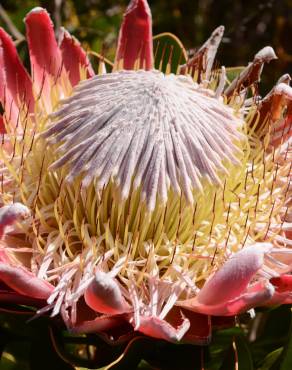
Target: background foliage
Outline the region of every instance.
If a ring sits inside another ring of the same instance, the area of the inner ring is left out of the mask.
[[[199,347],[184,345],[174,345],[137,336],[128,348],[124,345],[109,347],[99,337],[87,336],[76,338],[68,337],[61,329],[58,323],[49,323],[46,318],[26,323],[31,314],[29,309],[21,309],[21,314],[17,316],[8,312],[20,308],[0,306],[0,355],[3,354],[0,364],[0,370],[73,370],[68,361],[78,368],[101,368],[106,361],[110,362],[122,355],[116,364],[111,365],[108,369],[131,369],[194,370],[292,370],[292,339],[291,310],[289,306],[275,308],[271,310],[258,310],[255,319],[251,320],[247,315],[239,317],[234,327],[215,332],[211,345],[207,347]],[[265,67],[261,89],[262,95],[272,86],[281,74],[292,72],[292,0],[270,0],[266,1],[246,0],[149,0],[153,15],[154,35],[166,31],[176,34],[183,42],[190,53],[206,40],[214,28],[221,24],[225,25],[226,31],[217,59],[225,66],[239,66],[247,64],[258,50],[267,45],[273,46],[279,59]],[[19,0],[1,0],[0,14],[4,8],[20,33],[17,42],[19,51],[29,68],[26,45],[22,38],[25,32],[23,21],[24,16],[32,7],[42,6],[48,9],[57,27],[63,25],[72,33],[89,49],[102,53],[110,59],[114,59],[114,54],[118,31],[127,0],[57,0],[53,1]],[[0,25],[8,30],[9,26],[0,18]],[[88,362],[85,355],[92,359]]]
[[[221,24],[225,25],[225,35],[218,54],[218,61],[225,66],[241,66],[252,60],[255,53],[263,47],[269,45],[273,46],[279,59],[265,68],[262,87],[263,92],[273,85],[281,74],[292,72],[292,45],[291,41],[292,29],[292,0],[184,0],[149,0],[153,15],[153,21],[154,35],[166,31],[171,32],[178,36],[190,52],[200,46],[209,36],[214,28]],[[128,0],[1,0],[1,4],[6,10],[19,30],[24,34],[23,17],[33,6],[42,6],[48,9],[57,27],[63,25],[90,49],[99,52],[103,51],[105,55],[113,59],[120,22]]]

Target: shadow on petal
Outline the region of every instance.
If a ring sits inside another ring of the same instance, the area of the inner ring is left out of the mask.
[[[61,28],[60,42],[59,43],[64,65],[66,70],[68,71],[71,84],[74,86],[79,82],[81,78],[80,73],[82,67],[86,72],[86,77],[89,78],[95,74],[84,50],[81,46],[78,40],[73,36],[65,29]]]
[[[207,315],[202,314],[183,309],[175,306],[168,314],[165,319],[169,323],[174,327],[179,327],[183,322],[184,318],[187,318],[189,320],[190,326],[188,330],[183,337],[182,340],[183,343],[187,343],[199,345],[206,345],[210,343],[211,337],[212,328],[211,323],[211,317]]]
[[[4,282],[5,284],[16,292],[22,295],[33,298],[46,300],[50,296],[54,289],[54,286],[47,282],[43,280],[38,278],[32,273],[28,271],[24,268],[20,266],[18,267],[11,266],[5,263],[0,262],[0,280]]]
[[[181,340],[189,329],[190,327],[190,323],[189,319],[182,314],[180,314],[182,319],[174,318],[176,319],[171,321],[177,326],[173,326],[168,322],[157,317],[153,316],[149,317],[143,316],[140,317],[140,324],[137,330],[142,333],[146,335],[154,338],[161,339],[172,342],[176,342]]]

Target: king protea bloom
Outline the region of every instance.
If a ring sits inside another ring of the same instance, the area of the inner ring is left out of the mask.
[[[35,8],[25,18],[31,66],[31,75],[25,70],[18,56],[13,42],[4,30],[0,29],[0,97],[4,112],[2,120],[1,172],[0,249],[1,302],[36,305],[40,313],[49,312],[51,316],[61,315],[68,329],[76,333],[106,333],[114,327],[127,328],[155,338],[201,344],[208,343],[214,322],[223,316],[235,316],[256,307],[292,303],[292,268],[291,153],[292,92],[289,75],[284,75],[266,97],[255,96],[264,63],[277,58],[271,47],[264,47],[231,83],[227,80],[228,70],[213,67],[216,51],[223,36],[224,26],[219,26],[194,56],[188,58],[181,46],[181,60],[173,71],[173,48],[153,48],[151,14],[146,0],[132,0],[125,14],[119,36],[115,62],[111,64],[100,56],[100,69],[96,75],[85,52],[76,39],[63,29],[57,43],[49,16],[45,9]]]

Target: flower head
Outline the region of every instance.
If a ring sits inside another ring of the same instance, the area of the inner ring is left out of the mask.
[[[145,199],[150,212],[154,210],[157,200],[163,204],[167,204],[168,192],[170,188],[178,194],[182,193],[189,203],[194,204],[195,193],[204,191],[201,182],[204,178],[213,183],[221,184],[220,173],[227,173],[227,163],[232,162],[238,165],[239,161],[236,157],[241,151],[238,143],[241,137],[240,130],[240,120],[220,101],[214,98],[215,93],[194,83],[191,77],[170,75],[165,75],[158,71],[121,71],[95,77],[80,84],[73,95],[63,102],[62,108],[52,115],[58,120],[44,135],[52,144],[63,143],[57,148],[58,158],[50,168],[56,169],[68,163],[70,168],[64,181],[72,182],[83,173],[81,187],[88,187],[95,179],[95,189],[99,192],[111,181],[120,188],[122,201],[129,198],[131,186],[133,182],[132,192],[140,188],[142,193],[141,200]]]
[[[2,207],[0,211],[1,240],[0,261],[0,278],[10,293],[22,303],[31,298],[41,307],[40,313],[50,309],[52,317],[60,313],[68,328],[76,332],[105,332],[114,326],[130,323],[134,330],[156,338],[197,343],[208,343],[211,331],[210,316],[233,316],[258,306],[291,303],[291,197],[291,126],[292,92],[287,75],[282,77],[274,89],[263,99],[255,95],[254,85],[259,82],[264,63],[276,58],[272,47],[263,48],[232,82],[228,83],[224,66],[220,71],[211,69],[224,29],[221,25],[192,58],[178,66],[176,74],[170,73],[172,49],[168,54],[168,61],[161,55],[160,71],[154,69],[150,10],[146,0],[132,0],[124,16],[113,72],[95,75],[89,61],[80,44],[64,30],[58,44],[55,39],[51,22],[45,10],[36,8],[26,16],[26,23],[32,70],[31,79],[19,60],[12,41],[4,31],[0,30],[0,80],[5,87],[0,96],[4,110],[3,144],[0,153],[2,180]],[[14,225],[24,214],[26,219],[20,224]],[[48,47],[42,48],[45,39]]]

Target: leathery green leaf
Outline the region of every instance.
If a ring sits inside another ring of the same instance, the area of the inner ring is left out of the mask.
[[[239,66],[237,67],[227,67],[226,70],[227,83],[229,84],[236,78],[240,75],[240,73],[247,67]]]

